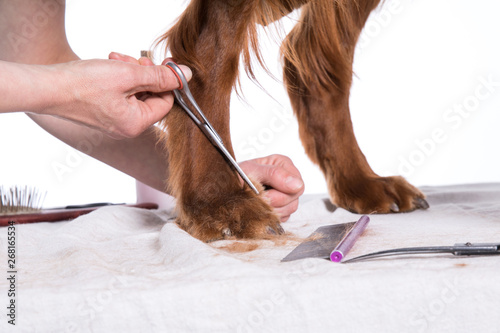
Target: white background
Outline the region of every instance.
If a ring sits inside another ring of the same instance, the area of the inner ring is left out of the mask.
[[[430,1],[387,0],[385,6],[372,15],[362,36],[354,66],[356,74],[351,95],[351,112],[355,130],[360,146],[374,170],[381,175],[402,174],[415,185],[429,185],[500,181],[500,160],[498,153],[500,114],[500,43],[498,39],[500,3],[486,0],[477,1],[451,0]],[[0,124],[1,146],[0,185],[33,185],[47,192],[45,207],[105,201],[114,202],[135,202],[135,183],[133,179],[99,162],[78,153],[41,130],[22,113],[1,115]],[[306,193],[327,192],[321,173],[306,157],[297,135],[297,127],[282,85],[278,57],[278,45],[269,38],[263,38],[267,63],[277,80],[259,71],[258,78],[264,89],[259,88],[242,75],[243,99],[234,98],[232,108],[233,144],[238,160],[275,153],[289,155],[302,173],[306,183]],[[154,41],[179,15],[188,2],[169,0],[114,1],[86,0],[69,0],[67,6],[67,33],[72,48],[82,59],[105,58],[111,50],[139,57],[140,49],[148,49]],[[69,166],[71,171],[58,177],[53,168],[60,163]],[[471,109],[461,117],[452,110],[456,105]],[[485,87],[481,80],[499,82],[499,86]],[[293,24],[294,18],[284,21],[285,30]],[[429,143],[437,130],[439,142]],[[476,97],[478,90],[481,98]]]

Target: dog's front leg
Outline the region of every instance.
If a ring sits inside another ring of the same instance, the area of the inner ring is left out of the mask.
[[[298,24],[290,33],[283,46],[285,62],[285,80],[293,107],[299,121],[300,137],[310,158],[319,165],[325,176],[332,201],[339,206],[358,213],[381,213],[411,211],[415,209],[428,207],[423,194],[401,177],[381,177],[374,173],[367,162],[358,145],[355,138],[349,112],[349,94],[352,78],[352,66],[354,51],[357,39],[369,14],[378,4],[380,0],[369,0],[358,2],[347,0],[318,0],[311,2],[305,6]]]
[[[178,224],[198,239],[208,241],[230,236],[241,238],[258,238],[282,232],[278,217],[273,212],[271,207],[245,184],[241,180],[228,165],[222,156],[181,109],[175,106],[166,117],[167,133],[167,147],[169,154],[169,184],[172,194],[177,198]],[[178,22],[164,37],[175,61],[189,66],[193,72],[193,77],[189,83],[190,89],[202,110],[221,137],[229,151],[234,155],[231,145],[229,129],[229,118],[230,96],[238,74],[238,67],[240,54],[247,44],[247,28],[253,18],[256,2],[252,1],[211,1],[193,0]]]

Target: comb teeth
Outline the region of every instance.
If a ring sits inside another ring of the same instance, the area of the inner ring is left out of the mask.
[[[0,215],[27,213],[41,210],[42,204],[45,198],[46,192],[41,193],[37,188],[25,186],[24,187],[18,186],[7,188],[0,186]]]

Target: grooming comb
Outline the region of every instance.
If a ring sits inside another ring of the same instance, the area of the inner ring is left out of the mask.
[[[370,220],[368,216],[364,215],[356,222],[352,222],[325,226],[320,227],[311,234],[308,239],[300,244],[291,252],[287,256],[280,261],[284,262],[307,258],[314,258],[329,259],[334,262],[340,262],[349,251],[362,234]]]

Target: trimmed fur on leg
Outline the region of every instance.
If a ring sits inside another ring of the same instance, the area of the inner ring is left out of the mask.
[[[180,108],[174,107],[163,120],[167,130],[166,148],[169,153],[169,162],[170,174],[169,178],[170,192],[177,198],[178,224],[197,238],[207,241],[232,236],[239,238],[264,238],[268,235],[283,233],[278,218],[265,200],[248,189],[228,165],[224,159]],[[246,71],[251,75],[250,56],[252,48],[257,49],[257,22],[259,18],[259,1],[211,1],[193,0],[177,22],[159,41],[166,41],[166,47],[170,50],[175,61],[189,66],[193,72],[193,77],[189,84],[191,92],[209,120],[220,135],[229,151],[234,157],[229,134],[229,108],[231,91],[237,81],[240,55],[243,54]]]

